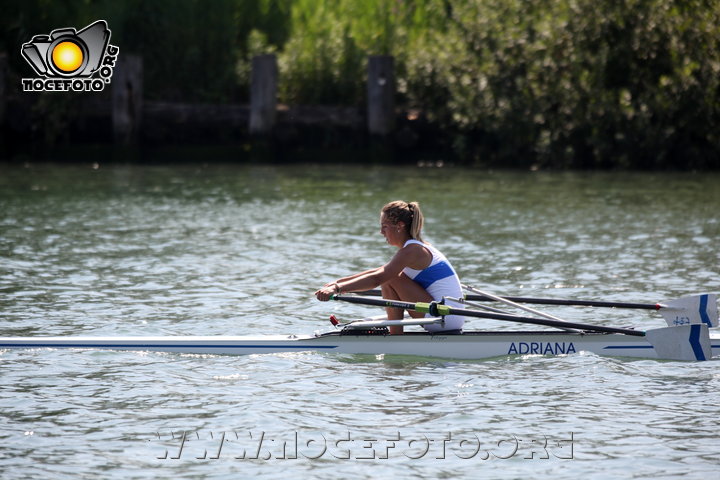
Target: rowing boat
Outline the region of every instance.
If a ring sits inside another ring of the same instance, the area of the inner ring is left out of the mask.
[[[466,315],[553,326],[555,331],[474,331],[430,333],[426,332],[407,332],[401,335],[388,335],[388,326],[418,326],[443,322],[443,316],[416,319],[388,320],[382,317],[372,317],[341,324],[342,329],[328,332],[305,335],[201,336],[0,337],[0,349],[22,348],[85,349],[168,352],[190,354],[251,355],[290,352],[324,352],[344,354],[405,355],[454,359],[482,359],[512,355],[548,355],[555,356],[589,352],[604,356],[695,361],[720,356],[720,333],[710,333],[709,327],[717,326],[717,314],[713,312],[715,324],[691,323],[652,329],[646,331],[581,324],[554,320],[530,318],[461,310]],[[393,306],[416,311],[439,312],[443,315],[459,313],[443,305],[401,302],[361,297],[338,297],[334,299],[374,305]]]
[[[58,348],[169,352],[191,354],[247,355],[289,352],[327,352],[345,354],[368,354],[407,355],[456,359],[482,359],[510,355],[565,355],[583,352],[589,352],[599,355],[655,359],[668,358],[646,336],[642,337],[594,332],[510,331],[470,331],[457,334],[434,334],[423,332],[408,332],[402,335],[386,335],[374,330],[353,329],[308,335],[196,336],[33,337],[0,337],[0,348]],[[703,326],[667,327],[687,330],[681,333],[686,339],[693,360],[706,360],[701,343]],[[720,334],[709,335],[711,355],[720,355]]]

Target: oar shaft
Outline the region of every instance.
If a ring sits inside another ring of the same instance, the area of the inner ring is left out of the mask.
[[[658,310],[664,307],[659,303],[654,304],[621,302],[593,301],[568,299],[539,298],[535,297],[504,296],[503,298],[518,303],[542,304],[547,305],[582,306],[608,308],[620,308],[635,309]],[[485,295],[466,294],[465,299],[471,301],[496,301]],[[358,293],[364,295],[381,296],[380,290],[372,290]]]
[[[607,333],[617,333],[635,336],[645,336],[644,332],[630,329],[600,326],[579,323],[510,315],[453,308],[435,303],[415,303],[392,300],[371,298],[355,296],[345,296],[333,295],[331,299],[352,303],[377,306],[398,308],[436,315],[456,315],[491,319],[548,326],[564,329],[570,328]]]
[[[469,289],[475,293],[481,295],[485,296],[491,299],[514,307],[529,313],[540,316],[544,318],[556,321],[562,322],[566,322],[565,320],[538,310],[525,306],[515,302],[503,297],[498,296],[488,292],[479,290],[472,287],[467,286],[463,288]]]
[[[552,305],[579,306],[600,307],[618,308],[639,309],[656,310],[660,309],[663,305],[657,304],[631,303],[625,302],[586,301],[582,300],[570,300],[543,298],[507,296],[503,298],[519,303],[526,303]],[[487,296],[482,295],[466,294],[465,299],[473,301],[495,301]]]

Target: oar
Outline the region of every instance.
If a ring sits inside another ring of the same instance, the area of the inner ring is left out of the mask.
[[[527,312],[552,320],[564,323],[567,323],[567,321],[554,316],[529,307],[524,306],[506,298],[498,296],[488,292],[487,292],[474,289],[472,290],[492,300],[501,302]],[[473,288],[471,287],[463,287],[466,288]]]
[[[702,294],[689,296],[653,304],[639,303],[569,300],[542,298],[520,297],[502,297],[502,299],[514,302],[553,305],[583,306],[656,310],[665,318],[668,326],[705,323],[709,328],[718,326],[717,296],[713,294]],[[503,301],[497,297],[467,285],[462,285],[464,289],[474,292],[479,295],[465,295],[465,300],[478,301]]]
[[[577,306],[599,307],[620,308],[637,309],[658,310],[667,306],[662,303],[648,304],[650,303],[635,303],[619,302],[593,301],[569,299],[539,298],[535,297],[503,296],[502,298],[519,303],[541,304],[550,305]],[[464,299],[472,301],[496,301],[487,296],[476,294],[465,294]],[[369,290],[362,292],[357,292],[362,295],[381,296],[381,290]],[[463,288],[472,291],[472,287],[463,284]]]
[[[681,323],[704,323],[711,327],[717,326],[717,319],[716,294],[704,294],[702,295],[694,295],[656,303],[641,303],[598,301],[512,296],[502,296],[503,299],[518,303],[523,303],[568,306],[583,306],[605,308],[643,309],[659,311],[667,320],[671,326]],[[477,294],[466,294],[463,299],[471,301],[497,301],[487,295]],[[370,290],[363,292],[357,292],[362,295],[381,296],[380,290]],[[690,317],[685,317],[683,322],[678,321],[682,316],[677,313],[687,313]],[[463,285],[464,290],[476,291],[473,286]]]
[[[637,309],[658,310],[666,305],[659,303],[652,304],[644,303],[611,302],[603,301],[593,301],[569,299],[560,299],[510,296],[505,296],[504,298],[513,302],[550,305],[577,306],[620,308]],[[496,301],[487,295],[480,294],[466,294],[465,299],[473,301]],[[466,290],[475,291],[473,287],[462,285]]]
[[[491,319],[548,326],[564,329],[570,328],[587,331],[593,331],[607,333],[617,333],[635,336],[645,336],[645,332],[630,329],[600,326],[580,323],[501,314],[454,308],[434,302],[429,303],[421,302],[414,303],[394,300],[371,298],[359,296],[352,296],[332,295],[331,299],[352,303],[384,307],[399,308],[405,310],[411,310],[436,316],[456,315]]]

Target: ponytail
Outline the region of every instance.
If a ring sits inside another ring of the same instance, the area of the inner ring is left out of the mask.
[[[412,219],[410,224],[409,231],[410,236],[414,239],[424,243],[421,236],[423,226],[424,222],[424,218],[418,202],[412,202],[407,205],[412,215]]]

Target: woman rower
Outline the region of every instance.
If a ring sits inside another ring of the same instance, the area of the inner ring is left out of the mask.
[[[462,288],[457,274],[445,256],[432,246],[422,240],[421,233],[424,221],[423,215],[417,202],[392,201],[381,209],[380,232],[389,244],[399,249],[389,262],[382,266],[330,282],[314,293],[319,301],[328,301],[333,294],[371,290],[380,286],[383,298],[411,302],[421,302],[442,301],[444,297],[463,298]],[[423,326],[426,330],[432,332],[461,330],[465,317],[454,315],[446,316],[443,324],[432,324]],[[404,310],[390,306],[387,310],[387,320],[398,320],[403,318]],[[444,303],[454,308],[464,308],[461,303],[446,299]],[[389,328],[392,334],[403,333],[403,326],[394,326]],[[423,317],[422,313],[410,311],[410,315],[415,318]]]

